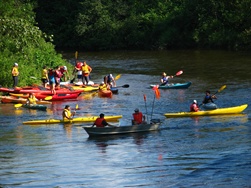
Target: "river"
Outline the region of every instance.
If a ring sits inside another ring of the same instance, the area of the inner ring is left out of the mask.
[[[190,103],[195,99],[200,103],[204,97],[206,89],[214,93],[224,85],[228,86],[222,91],[217,94],[218,99],[214,102],[220,107],[238,106],[246,103],[250,105],[251,99],[251,54],[240,52],[210,51],[117,51],[115,52],[79,52],[79,59],[84,60],[93,68],[91,80],[100,84],[104,75],[111,73],[115,76],[122,73],[121,78],[117,80],[118,87],[128,83],[130,88],[121,88],[118,95],[114,95],[110,98],[88,97],[83,94],[77,100],[52,103],[46,112],[23,109],[15,109],[12,104],[0,104],[0,187],[6,188],[15,187],[55,187],[59,188],[70,187],[91,187],[95,188],[114,187],[172,187],[201,187],[205,188],[218,187],[251,187],[251,126],[250,119],[251,111],[250,106],[240,115],[203,117],[195,118],[164,118],[163,113],[171,112],[188,111]],[[61,111],[67,103],[72,107],[79,106],[76,116],[98,115],[102,113],[109,115],[124,115],[118,124],[122,126],[130,123],[134,109],[139,108],[149,118],[160,118],[163,122],[159,131],[141,134],[135,134],[94,138],[89,138],[82,126],[87,124],[59,125],[22,125],[23,120],[61,118]],[[155,100],[153,90],[149,88],[149,84],[158,84],[163,70],[169,75],[175,75],[179,70],[183,70],[183,74],[174,78],[169,82],[178,83],[191,81],[192,85],[187,89],[160,90],[161,98]],[[70,61],[74,61],[74,52],[62,52],[64,57]],[[146,101],[142,98],[145,93]]]

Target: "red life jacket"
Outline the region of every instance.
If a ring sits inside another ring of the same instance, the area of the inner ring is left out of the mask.
[[[194,104],[194,103],[190,105],[190,110],[191,112],[195,112],[199,111],[199,109],[197,105],[198,104]]]
[[[94,124],[97,126],[95,127],[104,127],[104,125],[102,123],[104,119],[105,118],[97,118]]]
[[[143,115],[142,112],[137,112],[139,113],[133,113],[134,122],[135,121],[138,123],[136,124],[141,124],[142,122]]]

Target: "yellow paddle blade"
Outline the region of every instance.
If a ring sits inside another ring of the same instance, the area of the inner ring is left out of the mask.
[[[115,79],[116,80],[118,80],[121,76],[121,74],[120,74],[116,76]]]
[[[226,88],[226,85],[224,85],[217,91],[220,92]]]
[[[48,96],[43,99],[45,100],[51,100],[52,98],[52,96]]]
[[[78,105],[77,103],[75,109],[77,110],[79,108]]]
[[[21,107],[23,104],[15,104],[14,107],[17,108]]]
[[[76,51],[75,54],[75,59],[79,58],[78,57],[78,51]]]

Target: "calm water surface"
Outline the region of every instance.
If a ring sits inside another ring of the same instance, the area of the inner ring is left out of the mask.
[[[217,94],[218,98],[216,102],[219,107],[237,106],[246,103],[250,105],[251,81],[251,54],[218,51],[168,51],[166,52],[109,52],[91,53],[79,52],[79,58],[86,61],[93,68],[92,81],[101,82],[104,75],[108,73],[122,74],[121,78],[117,81],[117,85],[129,84],[130,88],[121,88],[118,95],[114,95],[111,99],[101,98],[83,94],[75,101],[58,102],[48,106],[47,112],[42,112],[23,109],[14,109],[13,104],[0,104],[0,187],[92,187],[96,188],[111,187],[251,187],[251,126],[250,119],[251,111],[249,106],[242,115],[189,118],[166,119],[163,114],[169,112],[188,111],[192,100],[202,101],[206,89],[216,92],[223,85],[227,85],[226,89]],[[22,125],[23,121],[38,119],[61,118],[61,110],[67,104],[71,105],[73,109],[77,103],[81,109],[77,111],[77,116],[97,115],[102,112],[108,115],[115,115],[122,114],[123,118],[118,123],[122,126],[130,123],[133,110],[137,107],[150,118],[159,118],[164,121],[160,130],[156,132],[96,138],[89,138],[87,134],[82,127],[85,124],[64,125],[60,124],[50,125]],[[192,81],[192,84],[189,89],[169,90],[162,91],[160,100],[154,100],[154,93],[148,86],[159,82],[160,76],[163,71],[173,75],[180,70],[185,71],[182,75],[173,79],[172,83]],[[65,58],[73,62],[74,52],[70,53],[64,53]],[[145,104],[143,97],[144,93],[148,97]]]

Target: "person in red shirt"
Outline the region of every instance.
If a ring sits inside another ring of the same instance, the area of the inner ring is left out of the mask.
[[[137,107],[132,115],[133,115],[133,117],[132,124],[135,125],[141,124],[145,123],[145,117],[142,113],[142,111],[141,113]]]
[[[191,112],[195,112],[199,111],[199,107],[196,100],[194,100],[192,104],[190,106],[190,110]]]
[[[81,81],[82,83],[82,70],[83,62],[79,61],[77,61],[76,65],[75,65],[73,74],[75,77],[75,72],[77,72],[77,77],[79,83]]]
[[[105,114],[101,113],[99,118],[96,119],[92,126],[92,127],[96,125],[96,127],[103,127],[108,126],[117,127],[112,125],[108,123],[107,123],[104,117],[104,115]]]

